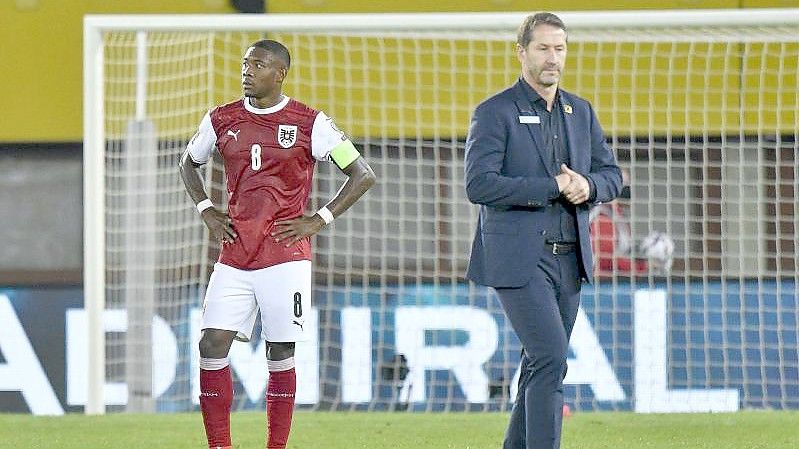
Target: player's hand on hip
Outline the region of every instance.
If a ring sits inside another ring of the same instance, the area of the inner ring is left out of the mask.
[[[231,218],[225,213],[221,212],[214,207],[209,208],[204,210],[201,215],[204,222],[214,237],[224,243],[232,243],[237,237],[237,233],[233,227]]]
[[[580,174],[570,169],[566,164],[561,164],[561,174],[568,174],[571,180],[567,186],[561,192],[564,197],[571,203],[576,205],[581,204],[588,200],[590,193],[590,186],[586,178]]]
[[[325,223],[319,215],[314,214],[310,216],[301,216],[294,219],[279,221],[275,222],[273,230],[270,235],[275,239],[275,242],[284,242],[286,247],[292,246],[304,238],[309,237],[317,233],[324,227]]]

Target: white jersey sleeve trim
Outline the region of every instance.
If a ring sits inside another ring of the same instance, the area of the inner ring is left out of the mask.
[[[187,148],[189,155],[194,162],[198,164],[204,164],[208,162],[211,156],[214,147],[216,143],[216,134],[213,128],[210,117],[210,111],[204,115],[197,132],[189,142]]]
[[[347,139],[346,135],[338,129],[332,119],[323,112],[319,111],[315,118],[312,129],[311,138],[311,147],[312,155],[316,160],[323,161],[330,161],[330,151]]]

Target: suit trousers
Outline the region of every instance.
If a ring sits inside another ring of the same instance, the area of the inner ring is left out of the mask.
[[[496,292],[506,314],[523,346],[518,393],[515,400],[502,449],[559,449],[562,424],[563,392],[563,380],[566,376],[569,341],[579,306],[581,282],[577,250],[568,254],[555,255],[548,251],[541,258],[529,283],[521,288],[496,288]]]

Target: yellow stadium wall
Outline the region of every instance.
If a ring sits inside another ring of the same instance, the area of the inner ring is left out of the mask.
[[[421,0],[367,2],[360,0],[268,0],[269,11],[274,12],[436,12],[462,12],[513,11],[550,10],[554,11],[583,10],[681,9],[702,8],[741,8],[741,0],[672,0],[668,1],[638,0],[620,0],[603,4],[594,0],[567,0],[543,2],[531,2],[527,0],[439,0],[434,2]],[[764,0],[761,3],[769,3]]]
[[[799,85],[797,57],[772,58],[766,62],[761,60],[763,44],[751,44],[749,57],[741,58],[736,48],[729,52],[725,46],[702,44],[682,44],[660,47],[657,58],[652,58],[654,43],[575,43],[571,44],[562,86],[592,102],[607,133],[615,135],[639,135],[675,133],[685,135],[754,133],[793,132],[798,119],[796,90],[789,87]],[[288,93],[326,111],[354,136],[384,135],[395,137],[402,135],[418,138],[457,138],[465,135],[473,107],[489,95],[501,90],[517,79],[519,70],[512,42],[490,41],[441,41],[417,40],[412,43],[391,37],[341,40],[321,58],[309,50],[308,42],[294,42],[290,36],[275,36],[288,44],[297,61],[328,58],[347,61],[351,70],[336,68],[332,73],[326,65],[296,63],[285,88]],[[768,54],[799,55],[799,44],[772,44]],[[362,47],[382,48],[386,51],[379,55],[360,51]],[[329,80],[349,79],[347,90]],[[308,86],[309,79],[326,81]]]
[[[83,15],[88,14],[129,13],[226,13],[234,11],[227,0],[142,0],[130,1],[78,0],[5,0],[0,3],[0,58],[3,67],[0,71],[0,93],[6,113],[0,127],[0,141],[12,142],[35,141],[82,141],[82,47]]]
[[[528,0],[440,0],[433,2],[426,0],[416,0],[369,2],[361,0],[268,0],[268,9],[272,12],[410,12],[509,11],[550,10],[556,11],[583,10],[684,9],[745,8],[784,8],[799,7],[799,0],[665,0],[661,1],[651,0],[620,0],[603,4],[594,0],[567,0],[532,3]]]
[[[82,141],[82,19],[84,14],[125,13],[230,13],[235,12],[227,0],[139,0],[134,2],[90,0],[65,2],[50,0],[6,0],[0,4],[0,38],[2,42],[3,69],[0,73],[0,92],[7,112],[0,127],[0,142]],[[509,0],[445,0],[434,2],[418,0],[398,2],[365,2],[361,0],[268,0],[269,12],[379,12],[446,11],[527,11],[531,7],[529,1]],[[767,7],[798,7],[799,0],[719,0],[645,1],[628,0],[616,2],[613,9],[656,9]],[[561,11],[597,9],[594,1],[564,0],[535,6]],[[456,134],[465,132],[468,115],[447,118]],[[592,98],[602,104],[605,98]],[[497,80],[500,88],[505,80]],[[738,98],[733,92],[730,98]]]

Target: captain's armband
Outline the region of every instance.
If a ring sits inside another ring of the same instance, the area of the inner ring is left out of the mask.
[[[348,166],[360,156],[360,154],[350,140],[344,140],[330,151],[330,159],[342,170]]]

